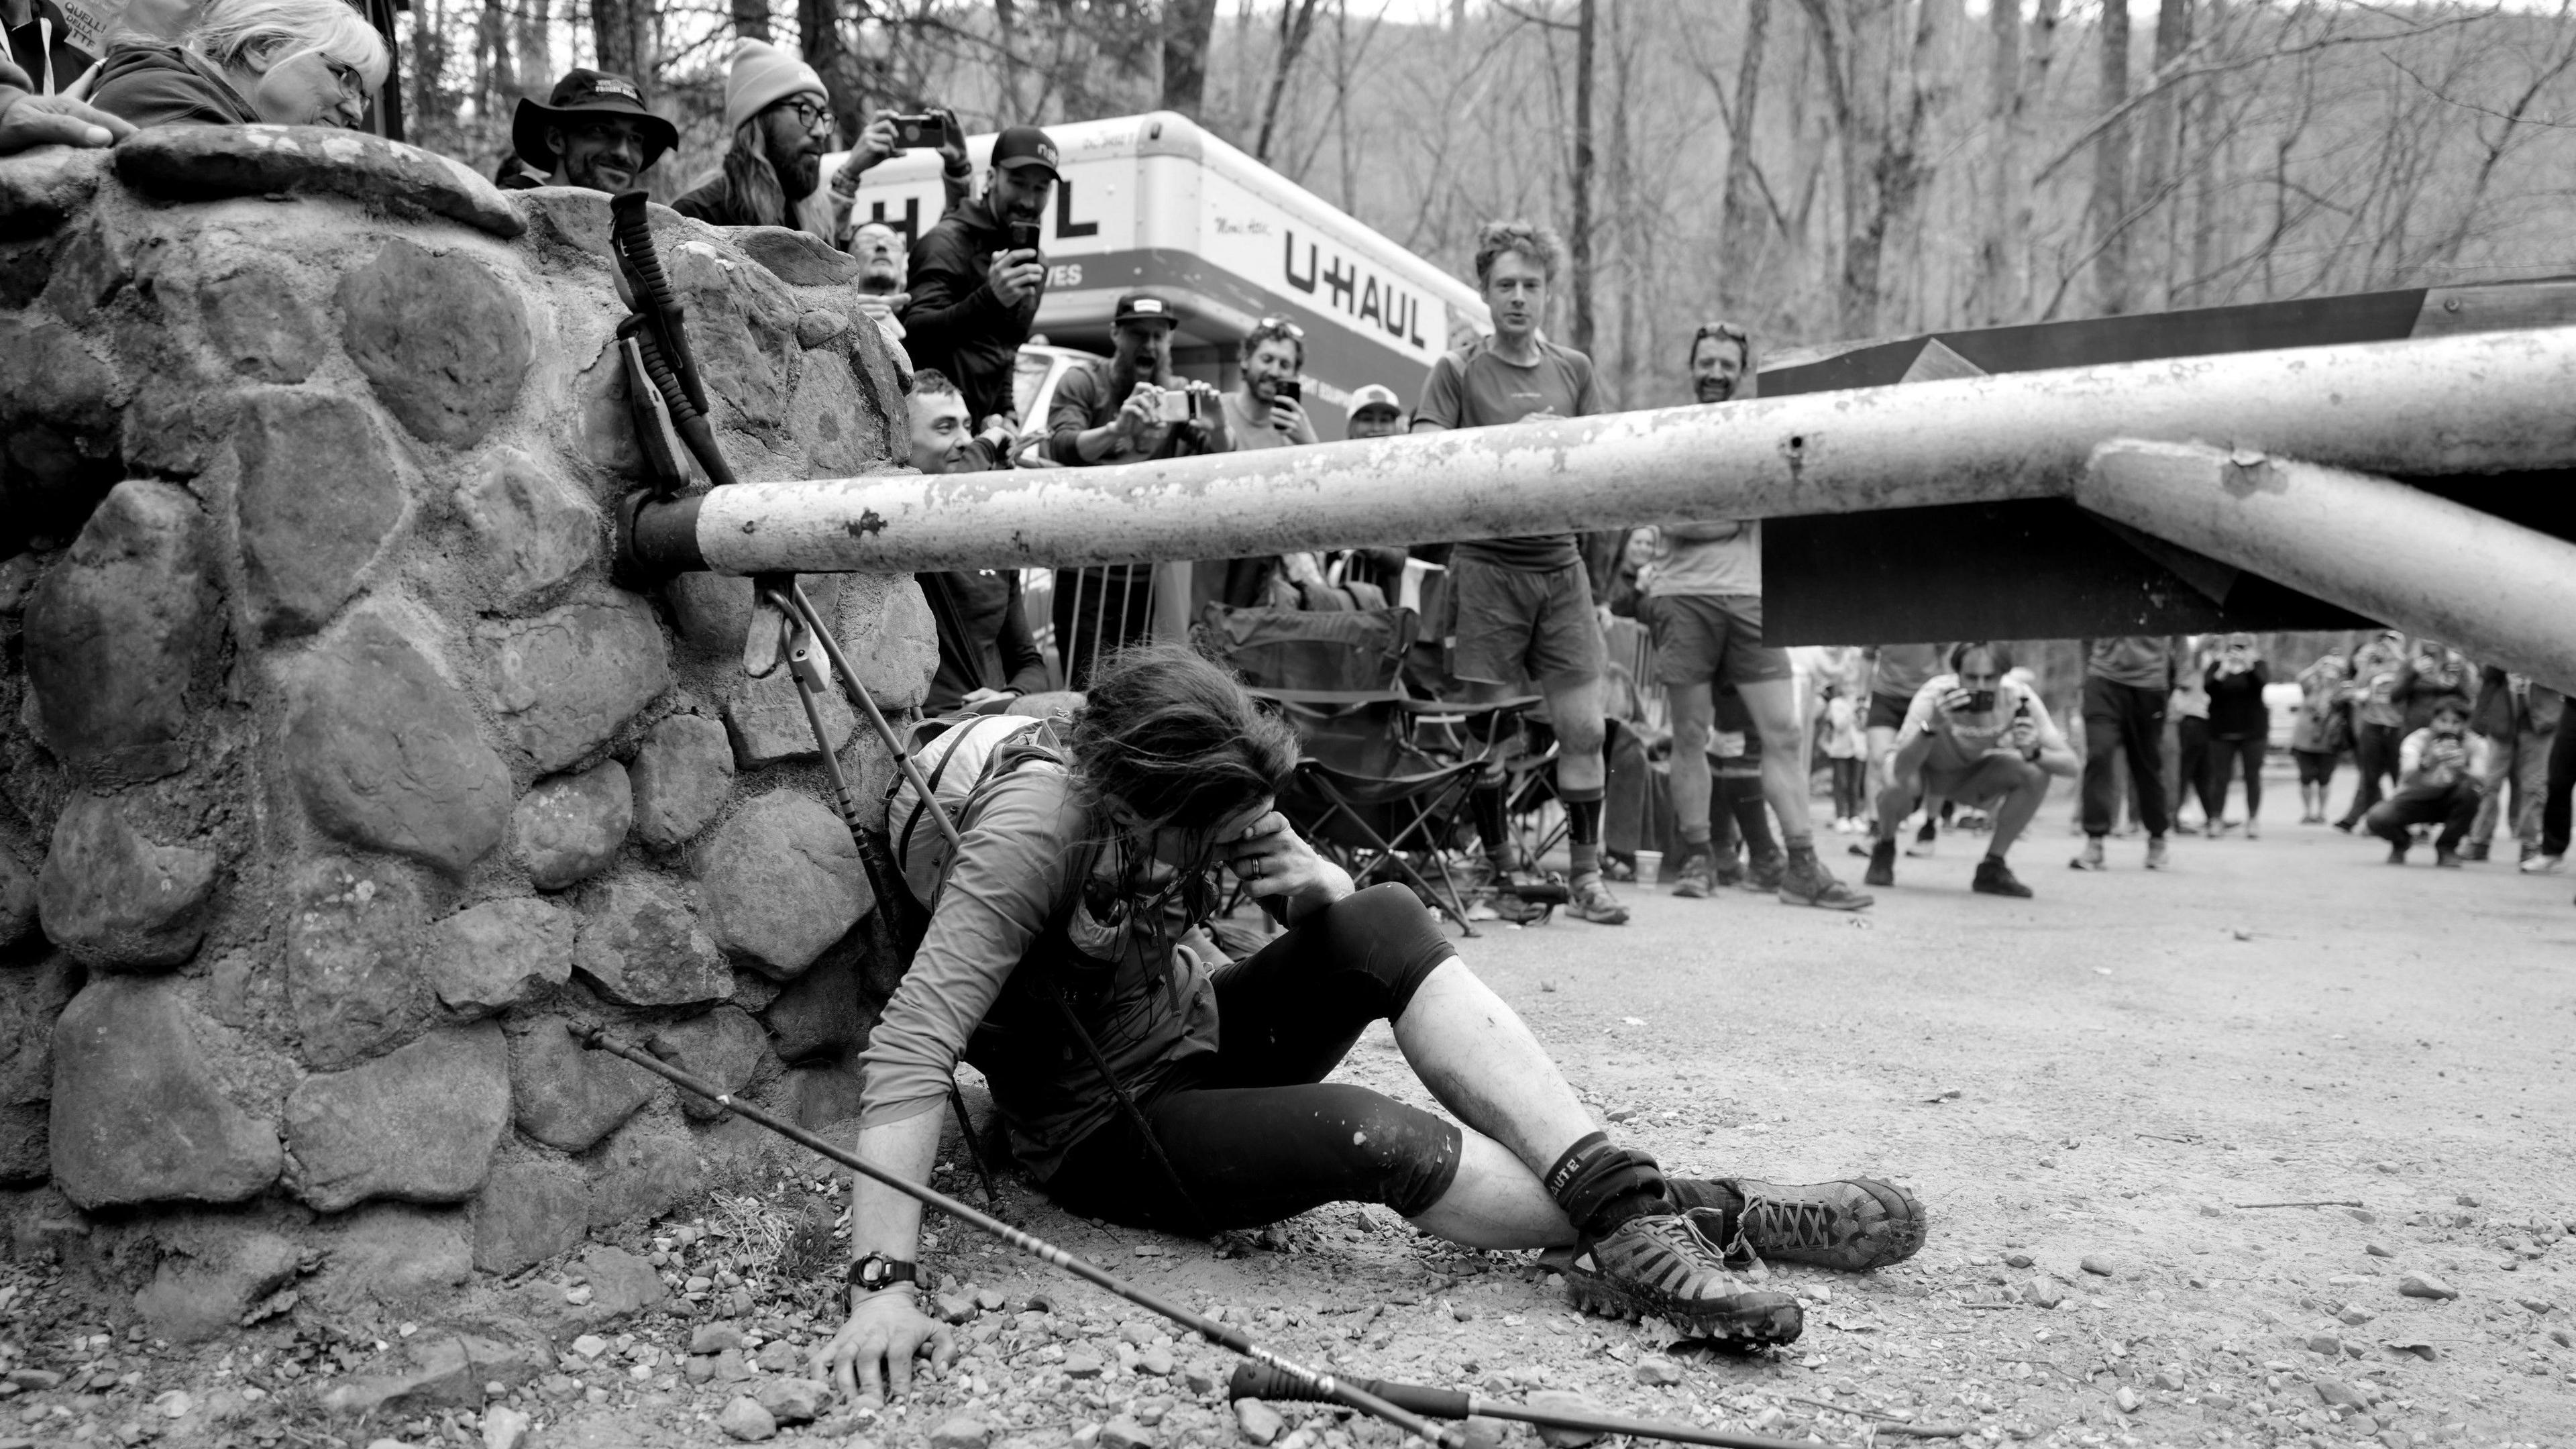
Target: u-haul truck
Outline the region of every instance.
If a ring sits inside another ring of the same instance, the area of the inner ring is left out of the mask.
[[[1062,163],[1041,246],[1049,277],[1035,325],[1049,345],[1024,348],[1016,397],[1024,422],[1042,422],[1057,381],[1086,355],[1108,353],[1115,300],[1130,288],[1149,288],[1172,302],[1181,314],[1173,351],[1177,370],[1223,387],[1236,382],[1238,342],[1264,317],[1284,317],[1305,329],[1305,406],[1324,441],[1342,438],[1349,392],[1371,382],[1391,387],[1411,411],[1434,360],[1468,335],[1489,330],[1489,317],[1477,291],[1174,113],[1154,114],[1048,126]],[[883,220],[911,240],[938,220],[943,200],[936,153],[915,150],[868,170],[857,191],[851,221]],[[994,137],[971,136],[968,148],[981,178]],[[827,177],[842,158],[826,158]]]

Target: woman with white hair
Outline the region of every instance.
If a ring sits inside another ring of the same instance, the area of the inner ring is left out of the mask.
[[[130,44],[117,47],[101,65],[91,95],[92,104],[141,126],[187,123],[358,126],[390,67],[387,48],[363,15],[342,0],[208,0],[182,44]]]

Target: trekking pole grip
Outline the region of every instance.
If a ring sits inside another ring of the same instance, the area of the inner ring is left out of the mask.
[[[1470,1396],[1464,1392],[1396,1382],[1343,1377],[1340,1382],[1428,1418],[1462,1420],[1470,1416]],[[1275,1402],[1338,1402],[1332,1396],[1269,1365],[1249,1360],[1238,1363],[1229,1381],[1228,1400],[1255,1398]]]

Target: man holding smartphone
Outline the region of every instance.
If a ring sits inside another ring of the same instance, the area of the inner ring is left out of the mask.
[[[2484,794],[2479,783],[2486,773],[2489,742],[2467,730],[2472,708],[2463,695],[2445,695],[2431,701],[2429,723],[2405,737],[2399,748],[2398,789],[2367,811],[2364,826],[2389,844],[2388,864],[2404,865],[2413,840],[2412,827],[2438,824],[2435,865],[2454,869],[2462,863],[2458,847],[2473,823]]]
[[[991,151],[991,172],[985,194],[952,207],[912,246],[909,301],[900,315],[913,365],[939,371],[957,384],[976,422],[1014,414],[1012,382],[1018,349],[1028,341],[1044,290],[1046,271],[1038,244],[1040,227],[1058,177],[1058,150],[1048,134],[1035,126],[1014,126],[1000,132]]]
[[[1317,443],[1319,439],[1302,407],[1303,329],[1279,317],[1263,317],[1238,345],[1241,385],[1220,398],[1228,436],[1236,449],[1265,449]],[[1302,605],[1301,586],[1326,584],[1320,557],[1312,553],[1198,561],[1201,578],[1214,574],[1219,580],[1212,590],[1202,587],[1198,597],[1212,596],[1233,608],[1272,603],[1293,608]]]
[[[2037,696],[2011,677],[2010,651],[1999,642],[1969,641],[1954,645],[1949,654],[1950,671],[1925,683],[1910,705],[1889,764],[1892,782],[1879,798],[1880,827],[1864,883],[1873,887],[1893,887],[1898,827],[1923,792],[1992,811],[1993,827],[1985,857],[1979,863],[1970,888],[1977,893],[2027,899],[2034,893],[2007,868],[2006,853],[2043,804],[2051,776],[2076,777],[2081,765]]]

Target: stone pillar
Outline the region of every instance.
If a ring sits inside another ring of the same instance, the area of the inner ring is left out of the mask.
[[[57,1224],[85,1216],[93,1281],[170,1334],[214,1333],[321,1261],[331,1294],[399,1298],[446,1290],[468,1269],[504,1275],[690,1197],[719,1140],[659,1079],[571,1045],[563,1025],[600,1021],[817,1125],[853,1100],[851,1060],[897,966],[865,959],[869,890],[794,698],[739,676],[746,583],[701,578],[648,598],[611,579],[606,517],[640,467],[614,352],[606,197],[568,190],[503,195],[451,161],[370,137],[265,126],[153,130],[110,153],[48,150],[0,160],[0,896],[0,1213]],[[789,232],[716,230],[655,208],[656,241],[688,310],[721,444],[745,480],[885,472],[902,402],[893,357],[855,308],[848,260]],[[812,580],[888,709],[917,707],[936,659],[930,617],[909,577]],[[882,781],[888,762],[843,712],[833,742],[854,778]]]

